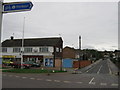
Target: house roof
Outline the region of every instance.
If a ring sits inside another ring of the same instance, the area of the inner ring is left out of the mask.
[[[120,52],[120,50],[116,50],[113,52]]]
[[[33,46],[55,46],[62,45],[62,41],[63,42],[61,37],[55,37],[51,38],[34,38],[24,39],[24,46],[28,46],[26,47]],[[12,39],[14,40],[10,39],[8,39],[2,42],[2,47],[21,47],[22,45],[22,39]]]

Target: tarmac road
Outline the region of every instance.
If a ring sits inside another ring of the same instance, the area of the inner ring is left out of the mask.
[[[92,66],[92,67],[81,74],[62,73],[58,73],[50,74],[49,76],[46,74],[25,74],[7,73],[3,73],[2,84],[3,82],[3,88],[118,88],[118,76],[115,75],[112,70],[117,70],[117,69],[114,65],[114,64],[109,61],[111,60],[102,60],[100,61]]]

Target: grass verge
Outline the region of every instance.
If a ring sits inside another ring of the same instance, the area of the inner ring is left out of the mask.
[[[2,72],[6,72],[17,73],[55,73],[65,72],[67,71],[54,70],[55,71],[53,72],[53,70],[47,70],[35,69],[11,69],[9,70],[2,70]]]
[[[0,69],[9,69],[11,67],[0,67]]]

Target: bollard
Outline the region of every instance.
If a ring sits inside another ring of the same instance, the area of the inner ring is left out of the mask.
[[[66,71],[66,69],[63,70]]]
[[[74,69],[73,73],[71,74],[77,74],[77,69]]]
[[[44,70],[42,67],[41,70]]]
[[[50,74],[51,73],[46,74],[49,76]]]
[[[117,75],[119,76],[120,75],[118,71]]]
[[[49,77],[50,74],[49,69],[47,74]]]
[[[56,70],[52,70],[53,74],[55,71]]]

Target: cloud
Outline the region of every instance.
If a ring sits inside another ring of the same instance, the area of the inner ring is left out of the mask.
[[[82,37],[82,44],[83,48],[94,48],[99,49],[99,48],[104,50],[105,49],[110,49],[114,48],[110,46],[117,46],[118,32],[117,26],[118,27],[117,19],[118,21],[117,14],[118,16],[117,11],[117,3],[103,3],[105,2],[97,3],[93,2],[89,3],[89,2],[84,3],[80,2],[70,2],[72,3],[66,2],[45,2],[35,3],[34,1],[34,6],[30,12],[13,13],[4,15],[3,24],[3,35],[2,40],[4,40],[8,38],[13,34],[11,33],[15,33],[15,38],[20,38],[22,37],[23,23],[23,18],[26,17],[25,22],[25,37],[46,37],[50,36],[52,37],[61,35],[63,38],[64,42],[64,46],[69,45],[78,48],[78,36],[81,35]]]
[[[90,45],[87,45],[82,48],[85,49],[87,48],[88,49],[97,49],[95,47]]]

